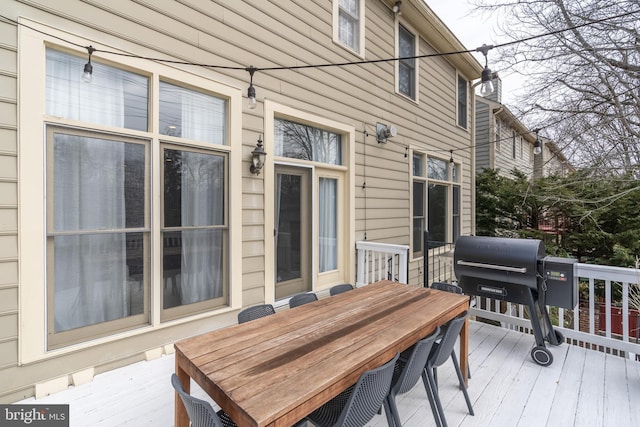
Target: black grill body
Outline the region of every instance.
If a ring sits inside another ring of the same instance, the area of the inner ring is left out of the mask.
[[[524,305],[528,308],[537,346],[532,351],[533,360],[545,367],[553,362],[552,354],[545,348],[545,340],[554,345],[559,345],[563,340],[562,335],[552,327],[546,307],[547,304],[572,309],[577,305],[577,282],[573,273],[576,260],[550,257],[545,257],[545,245],[541,240],[474,236],[460,236],[456,242],[454,253],[454,269],[456,277],[465,294],[491,298]]]

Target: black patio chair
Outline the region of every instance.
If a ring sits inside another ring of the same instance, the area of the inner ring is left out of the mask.
[[[289,303],[289,307],[292,308],[312,302],[317,301],[318,299],[316,294],[312,292],[305,293],[300,293],[295,295],[290,298]]]
[[[353,285],[345,283],[346,284],[341,284],[331,287],[329,292],[331,297],[332,296],[345,292],[349,291],[354,289]]]
[[[439,326],[434,332],[425,338],[419,341],[410,348],[402,353],[395,366],[394,374],[389,392],[386,398],[387,405],[385,410],[387,421],[389,426],[401,427],[401,423],[398,408],[396,402],[396,396],[409,392],[416,384],[420,379],[433,345],[440,333]]]
[[[461,390],[462,389],[470,415],[474,415],[473,408],[466,387],[465,382],[458,364],[453,348],[457,340],[457,338],[468,316],[468,312],[465,312],[450,321],[443,327],[444,333],[440,341],[433,344],[432,348],[422,375],[424,385],[429,398],[435,420],[438,427],[447,427],[445,416],[439,396],[437,381],[435,375],[436,368],[446,362],[451,357],[454,362],[454,366],[459,382]]]
[[[185,407],[191,423],[191,427],[236,427],[235,422],[222,410],[216,412],[210,403],[192,396],[184,391],[179,379],[175,373],[171,375],[171,382],[173,387],[179,395]]]
[[[443,282],[433,282],[431,286],[432,288],[448,292],[459,294],[463,294],[463,291],[461,287],[455,284]],[[452,349],[452,360],[457,364],[457,360],[455,354],[455,349]],[[467,367],[467,374],[469,379],[471,379],[471,371],[469,367]],[[437,380],[437,373],[436,378]],[[459,365],[458,368],[459,370]]]
[[[252,306],[247,308],[243,310],[238,313],[238,323],[243,323],[263,317],[270,315],[275,314],[275,310],[272,304],[262,304],[260,305]]]
[[[307,420],[317,427],[328,427],[349,426],[354,427],[366,425],[380,410],[383,405],[387,408],[386,397],[389,391],[396,361],[400,354],[396,354],[393,359],[379,367],[365,372],[361,375],[357,383],[346,390],[307,416]]]

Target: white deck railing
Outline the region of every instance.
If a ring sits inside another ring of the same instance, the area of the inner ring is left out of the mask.
[[[575,271],[579,281],[581,290],[581,297],[577,309],[571,310],[548,306],[552,323],[570,343],[598,349],[616,354],[622,354],[634,360],[640,352],[640,324],[630,296],[634,292],[640,292],[640,270],[636,269],[577,263]],[[502,302],[486,298],[476,297],[476,306],[471,312],[476,316],[500,322],[507,327],[519,327],[529,332],[531,325],[522,305]],[[614,292],[621,297],[614,301]],[[596,294],[596,286],[600,291],[601,296]]]
[[[356,241],[357,261],[357,269],[356,286],[363,286],[376,281],[385,279],[397,281],[403,283],[407,283],[408,277],[408,256],[409,246],[405,245],[388,244],[364,241]]]
[[[640,355],[640,315],[634,305],[633,295],[640,295],[640,270],[636,269],[577,263],[575,272],[580,285],[580,299],[578,307],[572,310],[554,307],[548,307],[553,325],[558,329],[569,343],[602,350],[616,354],[622,354],[633,359]],[[357,271],[356,286],[362,286],[384,278],[407,283],[408,261],[408,246],[360,241],[356,243],[357,255]],[[485,298],[476,297],[476,303],[471,315],[499,322],[505,327],[513,328],[517,327],[526,332],[531,332],[531,323],[522,305]],[[442,274],[448,277],[448,281],[455,281],[453,266],[451,272]]]

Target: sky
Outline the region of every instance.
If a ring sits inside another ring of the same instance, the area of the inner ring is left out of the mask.
[[[507,40],[501,39],[496,36],[497,18],[493,17],[488,17],[477,12],[474,13],[474,7],[466,0],[425,0],[427,4],[439,17],[463,44],[468,49],[474,49],[483,45],[498,44]],[[502,81],[503,93],[503,103],[509,105],[512,98],[509,92],[515,92],[521,83],[518,76],[511,76],[506,73],[500,73],[500,77]],[[480,53],[474,53],[474,55],[479,62],[484,65],[484,56]],[[496,69],[491,67],[491,51],[488,55],[489,61],[489,68]]]

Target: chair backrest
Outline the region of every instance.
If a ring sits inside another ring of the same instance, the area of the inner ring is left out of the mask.
[[[238,313],[238,323],[243,323],[263,317],[273,314],[275,314],[275,310],[272,304],[262,304],[260,305],[252,306],[245,309]]]
[[[433,346],[428,361],[428,367],[436,367],[441,365],[448,360],[453,350],[459,334],[468,316],[468,311],[466,311],[459,315],[447,323],[443,328],[444,331],[441,340]]]
[[[351,284],[340,284],[334,286],[330,288],[330,296],[333,296],[351,290],[355,289],[354,288]]]
[[[223,424],[213,408],[208,402],[194,397],[185,392],[175,372],[171,377],[171,381],[172,385],[181,398],[189,417],[192,427],[223,427]]]
[[[340,426],[353,426],[358,425],[363,426],[375,416],[383,405],[385,399],[389,391],[396,361],[399,356],[399,352],[393,359],[379,367],[365,372],[361,375],[352,392],[342,412],[335,425]]]
[[[462,294],[463,292],[462,288],[459,286],[450,283],[440,282],[433,282],[431,286],[434,289],[436,289],[444,291],[453,293]]]
[[[440,333],[440,329],[438,326],[435,331],[425,338],[419,341],[413,346],[405,363],[401,364],[403,367],[399,376],[394,374],[394,380],[391,387],[392,391],[395,395],[406,393],[412,389],[420,379],[434,343]]]
[[[317,295],[311,292],[303,293],[294,295],[290,298],[289,303],[290,308],[292,308],[318,300]]]

